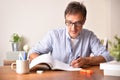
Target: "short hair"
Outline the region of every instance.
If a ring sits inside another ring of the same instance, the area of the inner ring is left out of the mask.
[[[87,11],[86,8],[83,3],[81,3],[76,1],[72,1],[74,2],[70,2],[66,8],[65,11],[64,16],[66,17],[67,14],[71,14],[82,13],[83,17],[86,18]]]

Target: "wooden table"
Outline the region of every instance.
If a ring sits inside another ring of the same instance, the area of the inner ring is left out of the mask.
[[[35,73],[36,72],[31,72],[28,74],[17,74],[15,71],[11,70],[10,66],[2,66],[4,67],[0,67],[0,80],[120,80],[120,77],[106,76],[103,75],[103,71],[99,69],[99,66],[95,66],[87,68],[87,69],[92,70],[93,70],[93,74],[89,75],[91,74],[84,74],[79,72],[81,71],[46,71],[41,74]]]

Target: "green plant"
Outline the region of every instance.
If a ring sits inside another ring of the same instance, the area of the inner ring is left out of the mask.
[[[118,37],[117,35],[115,36],[114,37],[116,41],[117,42],[111,43],[113,42],[109,42],[111,46],[110,52],[111,56],[112,56],[118,61],[120,61],[120,37]]]
[[[11,37],[10,42],[16,43],[21,41],[22,37],[20,37],[17,33],[13,33]]]

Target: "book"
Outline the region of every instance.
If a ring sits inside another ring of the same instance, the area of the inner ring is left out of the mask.
[[[68,64],[65,63],[57,60],[56,59],[52,59],[54,58],[49,54],[45,54],[41,55],[33,59],[30,64],[29,67],[31,71],[44,70],[59,70],[72,71],[79,71],[82,69],[80,68],[74,68]]]
[[[102,69],[104,73],[104,75],[115,76],[120,76],[120,62],[118,62],[114,60],[113,61],[102,63],[100,63],[100,69]]]

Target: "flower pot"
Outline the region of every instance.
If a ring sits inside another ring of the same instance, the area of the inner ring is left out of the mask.
[[[19,51],[20,49],[20,44],[18,43],[12,43],[12,51]]]

